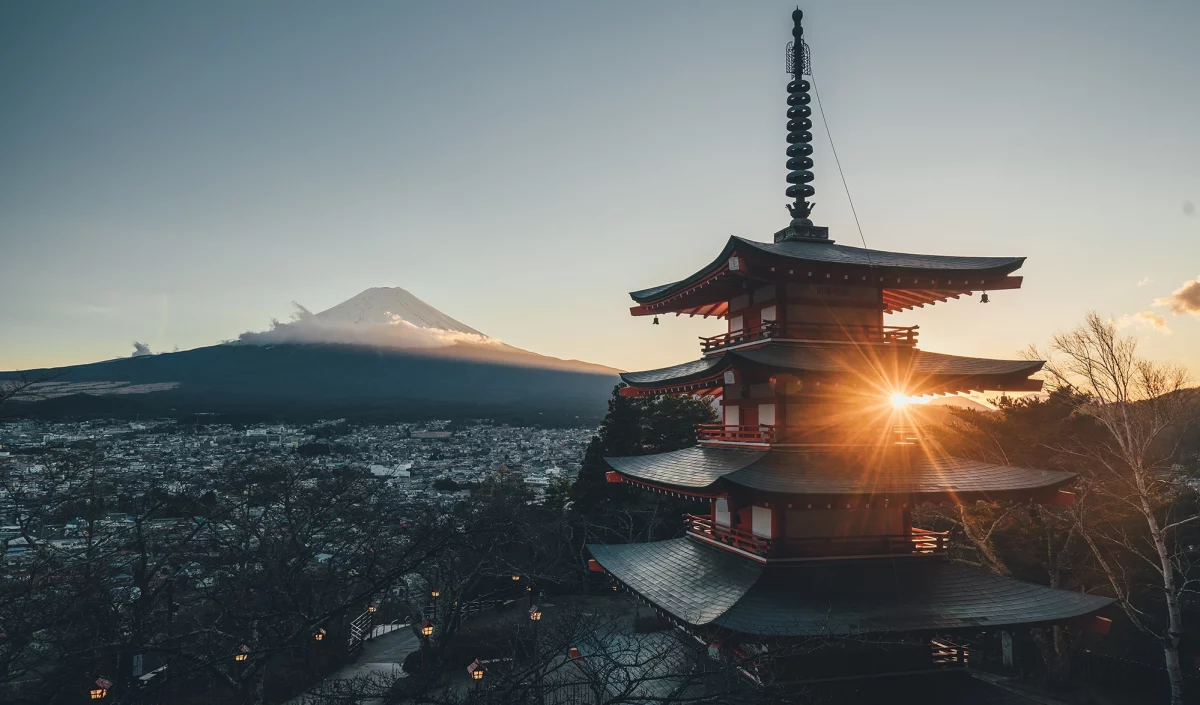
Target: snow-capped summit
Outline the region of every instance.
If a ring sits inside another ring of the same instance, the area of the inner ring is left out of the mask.
[[[437,329],[487,337],[482,333],[450,317],[400,287],[372,287],[333,307],[319,313],[314,316],[322,322],[333,323],[378,324],[391,324],[400,319],[419,327]]]

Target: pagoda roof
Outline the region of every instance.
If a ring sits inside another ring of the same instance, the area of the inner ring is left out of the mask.
[[[721,628],[744,634],[770,636],[835,637],[862,634],[945,630],[1059,622],[1087,615],[1113,602],[1110,598],[1057,589],[1001,576],[941,559],[835,561],[788,565],[763,565],[685,537],[652,543],[587,546],[596,560],[614,578],[664,612],[695,627]]]
[[[806,263],[825,268],[869,268],[874,276],[889,285],[896,284],[908,289],[915,288],[943,291],[972,291],[981,288],[1013,288],[1013,283],[1006,284],[998,280],[1023,266],[1025,257],[982,257],[912,254],[868,249],[835,244],[830,241],[785,240],[780,242],[767,243],[731,236],[719,256],[704,268],[681,280],[632,292],[630,296],[639,304],[648,304],[679,293],[705,281],[716,283],[714,278],[729,266],[730,257],[736,253],[751,257],[797,264]],[[952,295],[944,293],[928,302]],[[905,281],[888,282],[885,280],[913,280]]]
[[[767,493],[824,497],[912,498],[916,501],[1028,499],[1031,494],[1051,494],[1074,480],[1073,473],[994,464],[949,456],[923,447],[861,452],[796,451],[788,450],[763,451],[698,446],[652,455],[604,458],[608,465],[624,477],[639,482],[678,490],[683,494],[709,494],[735,486]]]
[[[690,385],[720,386],[720,373],[740,361],[789,372],[827,374],[851,374],[860,379],[873,373],[878,379],[869,382],[890,388],[901,387],[908,395],[974,390],[1037,391],[1041,383],[1027,378],[1043,367],[1042,361],[988,359],[935,353],[914,349],[897,350],[895,346],[828,344],[803,344],[772,342],[757,347],[726,350],[695,361],[653,370],[621,373],[622,381],[634,388],[661,388],[663,393],[674,393]]]

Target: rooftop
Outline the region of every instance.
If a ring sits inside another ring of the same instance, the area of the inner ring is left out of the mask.
[[[1056,622],[1087,615],[1113,602],[1110,598],[1062,590],[1007,578],[936,557],[919,561],[843,561],[787,566],[764,566],[687,538],[642,544],[589,545],[589,550],[604,569],[618,581],[670,615],[695,627],[721,628],[744,634],[784,636],[846,636],[860,634],[945,630]]]
[[[665,453],[641,456],[604,458],[622,476],[633,481],[679,490],[681,494],[711,494],[732,485],[769,493],[822,498],[854,498],[855,502],[885,501],[913,501],[1026,499],[1052,495],[1075,478],[1072,473],[993,464],[948,456],[926,448],[900,448],[892,452],[837,453],[808,451],[761,451],[698,446]]]

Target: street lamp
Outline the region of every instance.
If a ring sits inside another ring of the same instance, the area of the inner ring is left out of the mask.
[[[239,652],[235,654],[234,658],[235,662],[245,662],[248,658],[248,654],[250,650],[247,645],[244,644],[239,647]]]
[[[108,689],[112,687],[112,682],[102,677],[98,677],[94,682],[94,686],[89,691],[90,699],[95,700],[103,699],[107,694]]]
[[[434,628],[434,623],[425,618],[419,625],[419,630],[421,645],[422,661],[423,671],[426,678],[429,678],[429,637],[433,634]]]
[[[435,599],[439,597],[440,595],[440,589],[436,587],[434,587],[431,591],[431,597]]]
[[[520,575],[516,574],[512,574],[511,578],[514,582],[520,580]]]
[[[530,607],[528,613],[530,620],[536,622],[541,620],[542,613],[539,606],[535,605]]]
[[[367,612],[373,613],[378,610],[378,606],[377,602],[370,602],[367,608]]]
[[[316,641],[322,641],[327,633],[324,628],[318,628],[313,634],[313,639]]]

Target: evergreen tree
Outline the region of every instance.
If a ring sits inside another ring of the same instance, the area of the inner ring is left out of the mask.
[[[608,413],[586,449],[580,473],[572,488],[575,512],[589,522],[604,525],[606,516],[614,509],[661,511],[662,500],[628,492],[620,485],[606,483],[606,473],[612,469],[603,459],[610,456],[634,456],[672,451],[696,445],[695,425],[716,422],[716,412],[709,401],[691,396],[668,396],[645,398],[620,396],[620,387],[615,387],[609,401]]]

